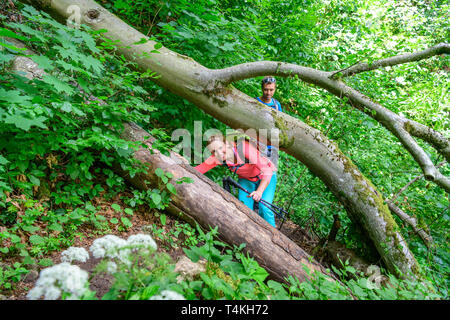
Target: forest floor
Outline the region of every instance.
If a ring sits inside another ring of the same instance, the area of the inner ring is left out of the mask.
[[[106,234],[112,234],[124,239],[128,238],[130,235],[140,233],[149,233],[149,226],[155,225],[160,229],[169,230],[175,227],[176,222],[182,222],[168,215],[166,221],[162,226],[161,219],[152,213],[140,211],[136,211],[132,216],[128,216],[132,223],[132,227],[123,232],[119,228],[107,230]],[[95,273],[94,270],[100,259],[93,258],[91,253],[90,258],[86,263],[72,263],[87,271],[92,276],[90,289],[96,292],[97,298],[101,298],[109,289],[112,283],[113,278],[103,273]],[[291,221],[287,220],[283,225],[281,231],[309,254],[312,255],[314,249],[319,242],[313,239],[306,231]],[[45,267],[35,266],[25,277],[15,284],[14,289],[8,293],[4,291],[2,299],[11,300],[27,300],[26,296],[28,292],[34,285],[39,276],[39,272]],[[80,234],[75,240],[72,246],[77,247],[84,247],[89,253],[89,248],[95,239],[104,236],[91,226],[87,225],[77,230]],[[155,236],[154,238],[158,245],[158,251],[167,253],[176,262],[184,253],[181,246],[175,248],[166,244]],[[52,260],[53,264],[61,263],[61,251],[54,252],[42,257]],[[118,219],[124,214],[113,210],[106,210],[101,213],[109,219],[116,217]],[[322,252],[316,252],[315,258],[319,261],[326,267],[328,267],[327,257]],[[97,199],[98,203],[120,203],[120,193],[115,198],[107,201],[101,198]],[[5,263],[12,265],[15,261],[5,261]]]

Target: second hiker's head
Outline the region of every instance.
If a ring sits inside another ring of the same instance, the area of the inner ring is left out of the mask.
[[[276,80],[275,78],[271,76],[267,76],[262,79],[261,85],[263,96],[262,96],[264,100],[269,101],[271,100],[275,92],[276,88]]]
[[[223,161],[227,159],[231,162],[233,158],[234,160],[233,143],[231,142],[226,140],[224,136],[219,134],[215,135],[213,135],[209,137],[207,144],[207,147],[209,150],[218,160]]]

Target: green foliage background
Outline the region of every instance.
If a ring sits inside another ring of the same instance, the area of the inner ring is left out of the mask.
[[[29,9],[23,12],[26,23],[4,23],[0,35],[18,38],[39,54],[32,58],[48,73],[40,80],[28,81],[7,71],[8,63],[20,50],[2,39],[0,55],[0,182],[1,226],[0,240],[16,243],[1,252],[7,255],[20,254],[30,262],[44,253],[68,245],[77,226],[89,220],[89,200],[100,194],[112,195],[127,188],[122,178],[114,175],[111,165],[116,162],[133,172],[139,169],[128,156],[135,146],[118,137],[123,121],[135,121],[158,137],[161,148],[170,147],[170,134],[174,129],[185,128],[193,132],[194,121],[202,121],[203,129],[214,128],[225,130],[225,126],[186,101],[156,86],[149,80],[153,75],[136,72],[132,65],[110,50],[112,44],[97,32],[67,28],[44,14]],[[367,62],[405,52],[418,51],[449,39],[448,18],[449,4],[444,1],[345,0],[341,1],[225,0],[221,1],[151,0],[101,0],[101,4],[134,27],[172,50],[189,56],[209,68],[221,68],[245,62],[265,60],[285,61],[322,70],[338,70],[359,62]],[[375,121],[323,90],[292,78],[278,80],[277,98],[285,111],[328,135],[388,199],[422,171],[393,135]],[[360,74],[345,80],[351,85],[387,108],[426,125],[449,136],[448,77],[448,57],[438,56],[427,60]],[[354,229],[342,207],[319,179],[293,157],[281,152],[276,202],[292,210],[291,220],[306,225],[318,236],[325,237],[331,228],[334,214],[338,214],[343,224],[337,239],[364,255],[366,249],[358,231]],[[435,243],[433,249],[427,249],[416,234],[395,217],[420,264],[441,295],[446,298],[450,257],[448,246],[449,195],[430,182],[420,179],[409,187],[398,200],[398,206],[429,227]],[[18,210],[6,193],[26,196],[23,201],[29,206],[29,223],[15,224]],[[259,79],[249,79],[232,84],[253,98],[260,95]],[[33,228],[37,219],[63,232],[57,243]],[[150,206],[163,208],[165,194],[155,189],[149,196]],[[28,245],[14,237],[19,228],[31,233]],[[226,171],[219,169],[206,174],[219,184]],[[428,146],[422,145],[436,164],[443,160]],[[48,198],[45,209],[36,209],[35,203],[42,195]],[[92,95],[105,101],[106,105],[93,101],[85,102]],[[450,168],[448,163],[441,168],[442,174],[450,175]],[[134,201],[142,201],[146,196],[135,193]],[[71,85],[76,81],[80,88]]]

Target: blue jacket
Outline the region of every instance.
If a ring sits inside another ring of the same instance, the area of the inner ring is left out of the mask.
[[[282,112],[282,109],[280,103],[276,99],[272,98],[272,101],[268,103],[263,102],[259,97],[255,98],[260,102],[277,110]]]
[[[281,112],[283,112],[281,106],[280,102],[274,98],[272,98],[271,102],[267,103],[263,102],[259,97],[256,97],[257,100],[262,103],[277,110]],[[268,150],[272,149],[272,147],[273,146],[269,145],[267,147]]]

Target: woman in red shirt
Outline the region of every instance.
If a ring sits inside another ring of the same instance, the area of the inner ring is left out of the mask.
[[[254,201],[258,202],[262,199],[269,203],[273,201],[277,182],[276,169],[275,165],[268,159],[262,156],[258,150],[250,143],[244,139],[242,143],[242,153],[238,152],[236,143],[228,141],[220,135],[213,135],[208,140],[207,147],[212,155],[201,164],[194,168],[203,174],[210,170],[218,165],[225,165],[233,172],[237,174],[239,179],[238,183],[250,192],[248,196],[244,191],[239,190],[238,198],[248,207],[253,210]],[[270,224],[275,228],[275,221],[273,212],[264,205],[260,205],[259,214]]]

